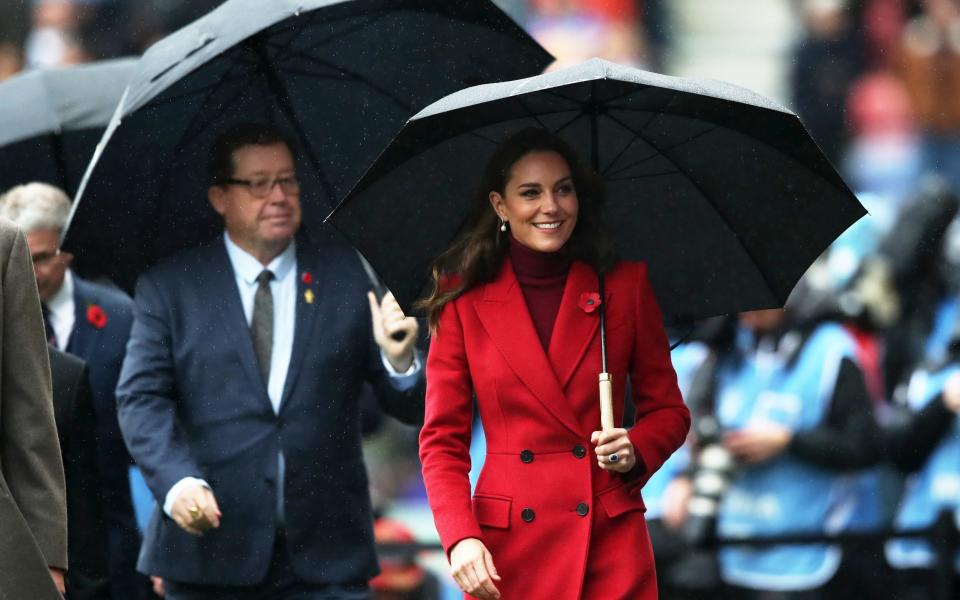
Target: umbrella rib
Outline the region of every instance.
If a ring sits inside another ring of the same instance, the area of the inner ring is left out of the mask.
[[[579,100],[566,96],[560,93],[555,90],[547,90],[543,92],[546,95],[570,102],[572,104],[576,107],[581,107],[583,103]]]
[[[332,63],[315,57],[303,55],[303,58],[320,66],[326,67],[336,72],[342,73],[346,79],[365,84],[371,88],[394,102],[402,110],[407,114],[412,114],[413,110],[403,99],[384,88],[362,77],[356,73],[345,68],[339,67]],[[291,69],[285,68],[284,72]]]
[[[675,160],[666,153],[669,150],[662,150],[654,143],[615,116],[608,113],[606,116],[628,131],[640,137],[673,165],[677,172],[685,176],[688,182],[696,188],[700,194],[710,205],[728,230],[733,236],[749,258],[757,268],[757,271],[773,297],[779,300],[779,296],[775,291],[766,274],[759,267],[759,263],[754,255],[734,229],[731,223],[698,182]]]
[[[388,12],[379,10],[380,14],[370,17],[365,21],[349,27],[315,44],[293,54],[290,56],[298,56],[307,51],[313,50],[342,38],[368,26],[374,21],[382,19]],[[318,16],[320,11],[311,12],[311,21],[314,22],[318,20],[322,20],[324,25],[331,23],[332,21],[326,19],[322,19]],[[305,31],[306,27],[297,27],[291,24],[290,27],[300,31]],[[343,16],[340,20],[352,18],[348,16]]]
[[[569,120],[553,132],[554,134],[558,134],[577,121],[581,118],[585,116],[582,112],[581,113],[574,115],[574,117]]]
[[[215,82],[204,86],[180,93],[176,95],[158,100],[152,101],[139,110],[161,107],[171,103],[190,98],[216,89],[224,84],[244,79],[247,76],[242,74],[231,77],[224,77],[219,79]]]
[[[628,170],[638,166],[653,159],[663,155],[663,152],[668,152],[687,144],[717,129],[717,127],[713,127],[705,131],[699,133],[673,145],[665,148],[644,158],[619,168],[609,173],[604,174],[614,177]]]
[[[606,177],[612,168],[635,142],[640,136],[633,136],[608,165],[604,170],[602,176]],[[646,123],[641,126],[640,130],[643,131],[654,117],[656,114],[651,114]],[[621,169],[613,173],[613,175],[622,172],[622,169]],[[644,159],[642,162],[648,159]]]

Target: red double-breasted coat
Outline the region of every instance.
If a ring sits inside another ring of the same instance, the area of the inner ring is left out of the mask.
[[[598,279],[591,267],[575,261],[571,267],[547,352],[541,346],[509,258],[494,281],[473,288],[443,308],[427,361],[426,419],[419,438],[425,485],[441,541],[447,552],[462,538],[477,537],[488,547],[502,580],[496,584],[505,600],[559,600],[583,598],[656,599],[653,557],[643,514],[642,485],[683,442],[689,427],[689,415],[678,389],[659,310],[642,263],[624,262],[606,276],[608,372],[612,373],[616,422],[621,422],[626,385],[629,379],[637,422],[628,432],[641,463],[627,477],[599,469],[589,436],[599,428],[598,374],[601,369],[598,310],[585,300],[598,291]],[[468,477],[474,392],[486,436],[487,455],[473,498]]]

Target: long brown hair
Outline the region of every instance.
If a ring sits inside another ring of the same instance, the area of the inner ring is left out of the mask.
[[[565,247],[571,258],[591,265],[600,273],[606,272],[618,261],[613,242],[602,222],[604,196],[602,181],[592,169],[588,168],[568,144],[556,135],[544,129],[530,128],[519,131],[499,145],[488,162],[482,179],[472,201],[471,212],[458,237],[432,264],[433,291],[415,306],[426,314],[431,333],[436,331],[441,311],[445,305],[476,285],[491,281],[497,274],[507,253],[509,233],[500,233],[500,222],[489,201],[489,194],[494,191],[504,195],[514,164],[531,152],[555,152],[564,158],[570,169],[578,200],[578,216],[575,228]]]

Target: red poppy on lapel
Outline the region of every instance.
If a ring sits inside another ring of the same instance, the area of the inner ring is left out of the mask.
[[[103,329],[106,325],[108,321],[106,314],[100,306],[96,304],[91,304],[87,306],[86,316],[87,320],[91,325],[97,329]]]
[[[585,292],[580,295],[578,303],[579,308],[589,315],[594,312],[599,308],[601,301],[599,294],[596,292]]]
[[[310,286],[314,279],[312,274],[308,271],[304,271],[301,276],[301,279],[304,284]]]

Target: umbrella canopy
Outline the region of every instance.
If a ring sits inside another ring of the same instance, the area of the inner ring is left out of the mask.
[[[595,59],[579,65],[528,79],[469,88],[443,98],[413,117],[328,220],[362,252],[405,308],[426,291],[430,262],[451,244],[464,221],[484,164],[499,142],[524,127],[543,127],[559,134],[601,174],[606,186],[605,219],[624,258],[646,261],[666,322],[675,323],[746,310],[782,306],[800,276],[835,237],[866,213],[792,112],[748,90],[721,82],[667,77]]]
[[[213,138],[237,121],[264,121],[289,130],[299,142],[298,172],[306,226],[316,235],[324,217],[409,117],[431,101],[466,85],[510,79],[542,71],[552,58],[489,0],[229,0],[209,14],[158,42],[145,53],[84,178],[63,246],[76,254],[83,270],[109,276],[122,286],[131,287],[138,273],[164,255],[205,242],[221,230],[220,220],[207,203],[207,157]]]
[[[84,172],[134,70],[136,58],[123,58],[67,68],[27,71],[0,83],[0,193],[13,186],[34,181],[39,181],[58,186],[71,195],[77,190]]]

